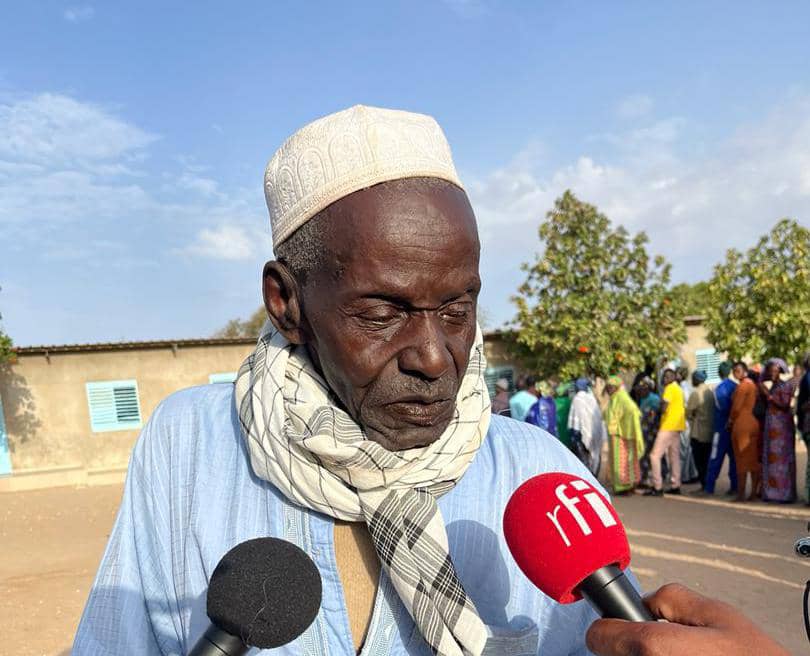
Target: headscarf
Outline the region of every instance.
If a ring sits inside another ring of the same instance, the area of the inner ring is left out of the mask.
[[[577,379],[574,383],[575,390],[578,392],[581,391],[587,391],[590,386],[590,379],[582,377]]]
[[[635,442],[636,453],[640,455],[644,452],[644,441],[640,421],[640,410],[621,383],[621,379],[617,376],[608,377],[608,384],[616,386],[617,390],[611,397],[607,407],[605,416],[608,432],[611,437],[616,437]],[[619,379],[618,384],[612,379]]]
[[[718,373],[720,377],[724,379],[729,376],[733,368],[733,364],[730,360],[725,360],[718,365]]]
[[[472,462],[486,434],[490,418],[490,400],[484,378],[485,364],[482,334],[478,327],[469,362],[457,395],[454,417],[439,439],[427,446],[391,452],[367,437],[363,427],[335,402],[335,397],[309,357],[306,348],[289,343],[268,321],[262,330],[256,348],[241,365],[235,384],[235,403],[253,471],[260,478],[270,482],[293,503],[347,521],[364,521],[368,526],[377,554],[397,593],[433,652],[444,656],[481,655],[487,638],[486,628],[465,591],[450,558],[447,532],[436,499],[453,488]]]
[[[606,385],[614,387],[618,389],[623,387],[623,380],[620,376],[616,375],[610,375],[606,380]]]
[[[544,397],[552,395],[552,387],[547,381],[543,380],[538,382],[536,386],[537,391]]]
[[[785,374],[789,372],[789,368],[786,362],[781,358],[776,357],[774,358],[770,358],[765,364],[765,369],[772,365],[774,365],[778,367],[781,373]]]
[[[696,383],[699,384],[704,383],[707,379],[707,373],[703,370],[697,370],[693,373],[693,377]]]

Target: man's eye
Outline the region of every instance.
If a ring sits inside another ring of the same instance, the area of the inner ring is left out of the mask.
[[[452,321],[461,321],[467,319],[471,311],[471,304],[467,303],[453,303],[441,309],[441,315],[444,319]]]
[[[368,310],[357,316],[362,320],[370,323],[379,324],[386,324],[396,320],[400,316],[400,312],[393,308],[380,307]]]

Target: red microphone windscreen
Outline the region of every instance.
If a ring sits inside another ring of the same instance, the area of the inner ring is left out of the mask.
[[[589,482],[568,473],[549,473],[536,476],[523,483],[513,494],[508,503],[504,515],[504,533],[509,549],[523,573],[545,594],[560,603],[571,603],[582,597],[575,589],[586,577],[604,566],[617,565],[623,570],[630,564],[630,551],[626,533],[615,510],[606,498]]]

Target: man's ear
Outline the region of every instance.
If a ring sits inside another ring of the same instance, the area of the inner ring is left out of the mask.
[[[264,302],[269,318],[274,325],[288,341],[294,344],[302,344],[306,342],[304,322],[301,311],[301,291],[296,280],[287,267],[280,262],[274,260],[266,262],[263,272],[263,294]]]

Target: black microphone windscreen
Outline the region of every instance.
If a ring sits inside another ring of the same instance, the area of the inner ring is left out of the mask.
[[[246,645],[267,649],[284,645],[298,637],[313,621],[320,607],[322,589],[321,578],[315,565],[308,555],[294,544],[280,539],[267,537],[248,540],[234,547],[222,558],[212,574],[207,595],[207,614],[214,624],[229,634],[240,637]]]

